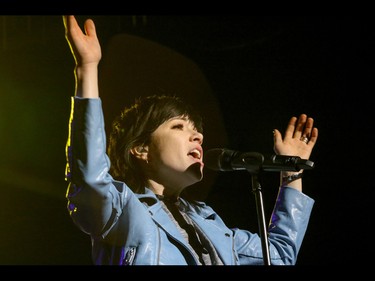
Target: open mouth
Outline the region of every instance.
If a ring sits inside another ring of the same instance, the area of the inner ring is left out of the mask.
[[[192,149],[194,150],[190,151],[188,155],[189,155],[196,159],[200,160],[201,158],[201,152],[197,149]]]

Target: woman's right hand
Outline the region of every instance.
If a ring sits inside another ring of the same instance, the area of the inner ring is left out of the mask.
[[[98,65],[102,57],[101,48],[96,32],[95,24],[92,19],[88,19],[84,22],[84,26],[85,34],[79,26],[75,17],[71,15],[64,15],[63,20],[65,28],[65,37],[69,45],[77,66],[87,66],[93,64]]]

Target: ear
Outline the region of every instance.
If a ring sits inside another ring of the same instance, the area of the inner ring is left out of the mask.
[[[149,146],[135,146],[137,147],[133,147],[130,151],[136,158],[140,159],[145,160],[147,161],[148,147]]]

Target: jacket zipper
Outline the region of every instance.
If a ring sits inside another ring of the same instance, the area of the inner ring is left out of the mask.
[[[136,252],[136,248],[135,247],[131,247],[127,252],[124,259],[123,264],[124,265],[132,265],[135,257]]]

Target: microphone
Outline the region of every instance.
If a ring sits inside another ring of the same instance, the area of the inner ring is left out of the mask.
[[[278,172],[279,171],[298,171],[302,169],[306,170],[314,168],[314,162],[306,159],[302,159],[298,156],[272,155],[269,157],[265,157],[261,154],[257,152],[242,152],[221,148],[215,148],[207,151],[204,155],[204,160],[205,166],[212,170],[219,171],[250,170],[258,170]]]

